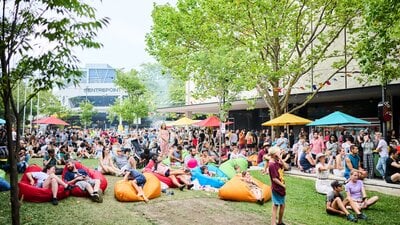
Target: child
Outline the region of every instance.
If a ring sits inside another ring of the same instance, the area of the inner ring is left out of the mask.
[[[280,225],[284,224],[282,220],[284,212],[285,207],[285,203],[286,187],[283,176],[284,169],[288,169],[288,165],[282,160],[281,156],[281,152],[280,148],[275,146],[275,147],[270,148],[268,153],[271,158],[269,162],[268,168],[271,181],[272,195],[272,199],[273,203],[271,225]],[[278,207],[280,207],[279,212],[278,223],[276,223],[276,219],[277,211]]]
[[[252,177],[248,171],[243,171],[242,174],[241,180],[243,180],[248,186],[248,187],[250,190],[254,195],[256,197],[257,201],[258,204],[263,205],[264,203],[263,192],[261,188],[257,186],[257,184],[252,178]]]
[[[214,177],[216,174],[213,172],[208,170],[208,167],[205,165],[201,166],[200,169],[201,173],[205,175],[210,177]]]
[[[130,181],[130,182],[134,188],[137,192],[139,197],[142,197],[145,202],[147,203],[149,200],[144,193],[143,188],[144,184],[146,183],[146,179],[144,175],[137,171],[133,169],[129,169],[125,171],[124,181]]]

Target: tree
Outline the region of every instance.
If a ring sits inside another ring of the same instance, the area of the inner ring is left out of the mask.
[[[0,84],[1,88],[0,93],[6,121],[7,145],[9,153],[11,193],[10,198],[13,224],[20,223],[16,163],[16,152],[20,147],[14,144],[19,142],[19,132],[16,142],[12,141],[12,127],[15,126],[16,130],[20,131],[21,113],[28,102],[40,91],[50,90],[55,86],[61,87],[66,83],[77,83],[81,74],[77,67],[78,60],[71,49],[75,47],[88,48],[98,48],[102,45],[94,40],[98,30],[107,25],[108,18],[97,19],[95,9],[88,5],[77,0],[59,1],[32,1],[11,0],[1,1],[0,46],[0,55],[1,71]],[[32,90],[18,110],[13,91],[23,80]]]
[[[143,83],[139,78],[137,70],[132,69],[129,72],[117,71],[117,75],[115,81],[116,85],[127,93],[127,96],[123,99],[119,101],[115,101],[113,106],[111,107],[110,112],[111,115],[119,115],[126,121],[132,123],[138,119],[147,116],[149,112],[149,107],[151,104],[149,94]]]
[[[363,82],[377,80],[382,85],[382,107],[387,107],[383,103],[386,103],[386,88],[388,83],[397,78],[400,78],[400,32],[400,2],[391,0],[363,0],[363,6],[362,21],[356,53],[357,57],[362,73],[359,80]],[[386,122],[382,119],[382,133],[386,135]],[[379,117],[383,119],[383,114]]]
[[[361,67],[362,74],[361,79],[370,81],[377,80],[383,85],[385,85],[393,80],[393,79],[400,78],[400,71],[399,67],[400,63],[400,8],[400,2],[391,0],[363,0],[363,6],[362,21],[356,53],[359,64]]]
[[[80,103],[80,111],[81,109],[80,116],[81,121],[84,125],[85,130],[88,127],[86,126],[90,126],[92,122],[92,118],[97,112],[98,111],[94,110],[94,107],[92,103],[88,101],[84,101]]]
[[[353,57],[348,57],[346,61],[337,58],[345,54],[341,49],[334,49],[334,45],[345,28],[350,34],[353,30],[353,24],[359,14],[360,8],[359,2],[354,0],[336,0],[330,1],[316,0],[302,1],[298,0],[280,1],[260,1],[240,0],[236,1],[184,0],[179,0],[176,8],[169,5],[163,5],[155,6],[152,14],[154,25],[146,38],[149,53],[154,56],[164,66],[171,70],[171,74],[185,80],[194,80],[196,87],[201,91],[200,95],[205,96],[212,93],[214,97],[233,96],[240,90],[257,90],[258,95],[262,97],[269,109],[272,118],[281,115],[288,107],[289,98],[297,82],[310,76],[315,66],[323,62],[333,67],[331,73],[322,75],[317,73],[313,76],[317,83],[324,83],[335,75],[351,61]],[[324,85],[321,85],[310,93],[308,98],[301,104],[288,111],[294,111],[307,104]]]
[[[172,80],[168,87],[168,93],[170,101],[170,105],[174,106],[179,105],[184,105],[185,103],[185,93],[186,95],[185,83],[184,81],[174,78],[172,78]]]
[[[58,118],[65,120],[72,116],[72,111],[61,104],[57,97],[53,95],[50,91],[45,91],[47,92],[40,92],[40,104],[39,108],[40,108],[42,114],[49,116],[55,115]]]

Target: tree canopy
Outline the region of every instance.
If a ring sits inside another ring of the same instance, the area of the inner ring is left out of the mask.
[[[320,63],[328,63],[332,69],[331,73],[320,76],[322,84],[337,73],[353,59],[349,56],[346,62],[340,56],[344,55],[343,49],[334,49],[335,43],[346,28],[348,32],[352,32],[353,24],[360,12],[360,2],[353,0],[339,0],[329,1],[317,0],[301,1],[297,0],[283,1],[261,1],[239,0],[232,1],[214,0],[178,0],[176,7],[169,5],[155,5],[153,12],[154,25],[147,37],[148,51],[164,66],[171,70],[172,75],[185,80],[193,80],[201,97],[218,96],[223,96],[223,93],[235,96],[238,91],[256,89],[259,97],[263,98],[270,111],[271,117],[275,117],[281,114],[288,106],[289,97],[293,90],[294,85],[302,78],[309,76],[314,67]],[[322,86],[312,92],[305,102],[299,106],[289,110],[294,110],[305,105],[322,87]],[[320,77],[316,73],[315,78]]]
[[[385,85],[394,79],[400,78],[400,72],[399,68],[400,62],[400,2],[393,0],[363,0],[363,14],[357,49],[357,58],[362,70],[362,74],[361,78],[369,81],[374,80],[378,80],[381,84]]]

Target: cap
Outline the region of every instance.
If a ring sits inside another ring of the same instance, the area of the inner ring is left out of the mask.
[[[334,188],[338,187],[343,186],[343,184],[336,180],[331,183],[331,187]]]

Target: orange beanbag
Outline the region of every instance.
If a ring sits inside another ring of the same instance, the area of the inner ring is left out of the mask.
[[[115,197],[118,201],[127,202],[143,201],[143,198],[138,196],[136,191],[132,185],[129,181],[120,180],[115,184],[114,189],[114,193]],[[161,194],[161,184],[158,178],[152,174],[150,173],[145,173],[143,174],[146,178],[146,182],[143,188],[143,190],[148,199],[153,199],[159,197]]]
[[[252,202],[256,202],[257,200],[250,190],[248,186],[245,182],[240,179],[240,176],[235,176],[230,180],[223,186],[220,189],[218,194],[220,199],[226,200],[239,201]],[[257,186],[261,188],[263,191],[264,198],[264,202],[269,201],[271,198],[271,187],[265,184],[258,180],[253,178],[253,179],[257,184]]]

